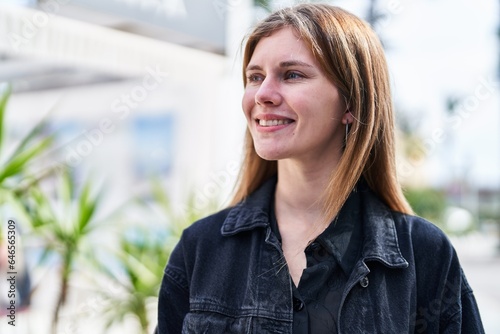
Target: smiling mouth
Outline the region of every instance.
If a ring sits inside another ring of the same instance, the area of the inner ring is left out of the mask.
[[[293,120],[287,119],[280,119],[268,120],[258,119],[257,121],[260,126],[267,127],[289,124],[293,122]]]

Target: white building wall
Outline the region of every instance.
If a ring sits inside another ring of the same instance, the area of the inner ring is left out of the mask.
[[[170,192],[181,197],[191,191],[201,194],[200,205],[204,199],[214,195],[225,198],[232,189],[239,163],[245,124],[240,102],[242,91],[239,56],[234,52],[228,57],[179,46],[56,16],[49,16],[46,24],[41,25],[43,13],[25,8],[2,6],[0,12],[0,50],[16,57],[27,57],[47,63],[87,68],[130,77],[131,80],[63,89],[13,94],[9,104],[8,119],[17,126],[13,130],[19,136],[52,109],[51,117],[56,128],[68,123],[79,124],[79,132],[60,141],[54,155],[56,161],[73,167],[102,181],[111,194],[107,197],[117,205],[128,197],[140,192],[147,181],[146,176],[136,172],[137,161],[134,139],[130,134],[136,118],[159,115],[170,116],[173,123],[172,143],[155,142],[141,149],[142,166],[152,165],[169,155],[171,164],[169,170],[161,175]],[[241,40],[233,35],[231,41]],[[35,28],[30,30],[30,22]],[[238,26],[243,27],[241,19]]]

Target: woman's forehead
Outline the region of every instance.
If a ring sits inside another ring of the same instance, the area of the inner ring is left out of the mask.
[[[300,61],[308,63],[312,65],[318,65],[309,45],[304,40],[296,31],[296,30],[290,27],[285,27],[272,33],[271,35],[261,38],[256,45],[249,62],[249,67],[251,63],[275,60],[280,62],[293,61]]]

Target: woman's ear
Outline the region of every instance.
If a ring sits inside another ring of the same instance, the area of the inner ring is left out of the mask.
[[[342,118],[342,123],[345,124],[350,124],[354,121],[354,117],[350,111],[351,110],[347,109]]]

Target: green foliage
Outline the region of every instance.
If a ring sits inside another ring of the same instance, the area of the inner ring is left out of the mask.
[[[417,215],[423,217],[439,226],[443,227],[443,218],[446,207],[447,206],[445,194],[441,191],[430,188],[411,188],[409,189],[405,189],[405,195],[408,201]]]
[[[40,122],[8,153],[4,148],[8,141],[5,134],[5,115],[10,89],[0,94],[0,204],[7,203],[16,209],[19,220],[27,223],[30,228],[31,238],[39,239],[42,249],[42,254],[36,266],[55,265],[58,271],[60,285],[52,321],[52,333],[56,332],[61,308],[65,303],[70,290],[70,280],[77,267],[90,262],[91,275],[102,278],[99,273],[104,274],[122,293],[103,288],[102,293],[105,299],[105,307],[102,313],[108,320],[106,329],[132,315],[137,319],[143,333],[149,333],[148,308],[155,305],[165,266],[184,229],[192,223],[216,209],[215,201],[200,209],[196,204],[195,194],[191,193],[186,199],[181,210],[177,210],[173,207],[171,199],[159,181],[154,181],[146,200],[139,200],[139,205],[127,206],[134,210],[144,211],[144,216],[149,217],[154,208],[160,214],[154,219],[162,221],[157,229],[148,226],[134,227],[119,235],[116,250],[108,249],[104,246],[97,248],[90,238],[97,232],[102,232],[105,225],[96,222],[96,214],[102,199],[101,193],[95,190],[90,179],[80,185],[69,170],[59,170],[57,174],[52,170],[43,170],[36,175],[33,170],[41,164],[34,164],[52,145],[54,137],[46,134],[46,119]],[[111,253],[116,268],[110,267],[103,259]],[[96,254],[102,251],[106,255],[102,258],[97,258]],[[108,217],[107,222],[116,223],[115,217]]]
[[[1,92],[0,101],[0,152],[1,154],[1,149],[3,145],[4,133],[4,121],[7,103],[11,92],[11,90],[10,86],[6,86],[3,92]]]
[[[115,260],[118,264],[119,270],[112,271],[103,263],[96,264],[116,285],[121,287],[123,293],[111,293],[103,290],[103,294],[108,303],[104,313],[108,320],[106,329],[117,323],[122,322],[128,315],[132,315],[137,319],[144,334],[150,330],[147,315],[148,305],[155,305],[162,279],[164,269],[172,251],[179,240],[183,230],[192,223],[213,211],[216,207],[214,201],[202,208],[198,208],[194,205],[196,197],[191,193],[184,202],[184,210],[175,211],[170,197],[157,181],[153,181],[151,191],[152,201],[140,201],[149,213],[152,206],[160,209],[160,220],[164,222],[159,229],[148,227],[133,228],[126,233],[122,233],[120,238],[119,247],[114,253]]]
[[[270,11],[272,0],[254,0],[254,6],[259,7],[261,7],[269,11]]]
[[[55,332],[61,306],[65,303],[68,290],[69,279],[76,260],[80,253],[82,245],[86,240],[92,229],[91,224],[99,200],[98,196],[92,193],[90,182],[85,183],[80,192],[76,192],[76,181],[67,171],[56,175],[59,188],[53,198],[47,195],[40,185],[42,180],[54,175],[51,170],[34,171],[35,162],[51,147],[54,139],[53,135],[45,135],[48,121],[44,119],[38,123],[22,138],[14,149],[7,151],[5,147],[7,143],[5,118],[8,102],[11,92],[9,85],[0,94],[0,204],[8,203],[10,207],[17,209],[22,221],[30,225],[32,233],[43,241],[43,249],[40,264],[44,263],[49,257],[55,256],[59,257],[61,286],[53,318],[53,332]]]
[[[148,333],[149,324],[148,317],[148,309],[149,301],[157,296],[164,267],[169,255],[164,249],[163,241],[158,234],[149,229],[136,229],[134,233],[121,235],[118,250],[114,252],[114,259],[118,264],[118,270],[111,270],[104,262],[95,264],[122,292],[117,294],[116,289],[102,291],[103,296],[106,301],[106,305],[103,310],[103,314],[107,319],[106,330],[114,324],[121,322],[129,315],[134,316],[139,323],[142,333]]]
[[[13,152],[7,155],[5,148],[5,117],[8,101],[11,91],[9,85],[7,88],[1,93],[0,100],[0,189],[6,191],[18,194],[26,188],[21,186],[23,180],[30,178],[34,178],[30,174],[29,168],[35,159],[47,151],[53,141],[53,136],[44,136],[43,133],[47,125],[46,119],[40,122],[22,139]],[[5,198],[5,191],[0,198],[0,203],[4,202]]]
[[[48,258],[58,258],[60,282],[60,289],[54,314],[52,332],[56,332],[60,309],[65,304],[69,288],[69,281],[77,260],[85,253],[84,248],[89,240],[89,236],[96,226],[93,221],[95,216],[96,209],[100,200],[100,194],[92,190],[90,181],[85,182],[79,191],[75,178],[68,171],[61,174],[57,181],[58,186],[52,200],[38,183],[28,189],[27,195],[18,201],[20,211],[25,221],[29,222],[33,233],[43,241],[43,255],[40,260],[40,264],[44,263]]]

